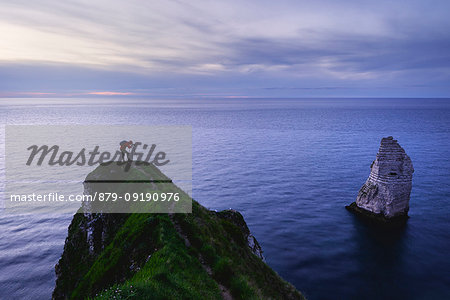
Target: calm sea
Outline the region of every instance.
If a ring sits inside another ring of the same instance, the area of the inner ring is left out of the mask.
[[[172,124],[193,125],[193,197],[206,207],[219,210],[233,208],[242,212],[251,230],[262,245],[268,264],[284,278],[292,283],[310,299],[450,299],[450,99],[366,99],[210,100],[56,99],[0,99],[1,140],[4,144],[3,124]],[[0,299],[50,299],[55,280],[54,267],[62,252],[71,215],[47,215],[13,216],[0,212]],[[384,231],[368,227],[343,208],[354,201],[359,189],[369,175],[371,163],[377,152],[381,138],[390,135],[396,138],[412,159],[415,169],[410,206],[410,218],[405,229]],[[0,161],[1,174],[0,193],[3,188],[4,150],[2,146]]]

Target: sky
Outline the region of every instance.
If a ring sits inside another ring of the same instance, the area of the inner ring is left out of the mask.
[[[189,1],[144,1],[138,0],[54,1],[44,0],[22,1],[0,1],[0,97],[79,97],[90,96],[113,97],[197,98],[286,97],[450,97],[450,0],[371,1],[363,0],[269,1],[265,0]]]

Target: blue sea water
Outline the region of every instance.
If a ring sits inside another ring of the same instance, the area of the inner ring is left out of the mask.
[[[98,99],[0,99],[0,116],[2,127],[6,124],[170,124],[193,125],[193,197],[206,207],[219,210],[233,208],[242,212],[251,230],[262,246],[268,264],[310,299],[450,299],[450,99],[324,99],[172,100]],[[0,299],[50,299],[55,280],[54,266],[61,255],[71,215],[47,215],[13,216],[0,212]],[[383,230],[370,227],[345,210],[344,206],[354,201],[359,189],[369,175],[371,163],[375,157],[381,137],[394,136],[412,159],[415,168],[408,223],[402,230]],[[4,176],[4,149],[1,150],[0,167]],[[4,144],[3,127],[0,136]]]

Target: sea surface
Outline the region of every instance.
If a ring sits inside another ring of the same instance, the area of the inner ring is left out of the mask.
[[[310,299],[450,299],[450,99],[269,99],[157,100],[112,98],[108,99],[0,99],[1,141],[4,145],[4,124],[99,124],[192,125],[193,132],[193,198],[210,209],[236,209],[242,212],[251,230],[262,246],[268,264]],[[0,211],[0,299],[49,299],[55,284],[54,267],[62,252],[71,215],[54,214],[12,215]],[[359,189],[368,176],[382,137],[393,136],[411,157],[415,169],[408,224],[402,230],[379,230],[367,225],[346,210],[344,206],[354,201]],[[4,190],[4,146],[0,152],[0,193]]]

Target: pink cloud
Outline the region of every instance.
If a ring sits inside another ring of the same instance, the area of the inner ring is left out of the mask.
[[[112,96],[121,95],[119,96],[130,95],[136,95],[136,93],[128,92],[117,92],[107,91],[104,91],[100,92],[89,92],[85,94],[92,95],[97,95]]]

